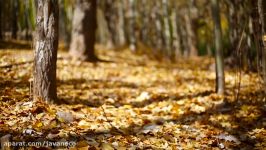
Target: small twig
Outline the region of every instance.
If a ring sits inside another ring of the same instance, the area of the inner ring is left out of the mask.
[[[0,68],[11,68],[15,66],[18,66],[30,63],[33,63],[33,60],[29,60],[31,61],[26,61],[12,64],[6,65],[4,65],[0,66]]]
[[[108,124],[114,129],[121,134],[125,135],[123,134],[126,134],[121,130],[113,125],[110,120],[109,120],[105,111],[103,107],[104,106],[100,106],[103,112],[103,114],[105,118],[106,119]]]
[[[241,84],[241,76],[242,76],[241,72],[241,68],[240,68],[242,63],[241,54],[240,48],[241,48],[244,35],[245,27],[246,29],[247,22],[246,22],[242,31],[240,40],[237,47],[237,55],[239,58],[240,59],[239,62],[237,70],[237,73],[239,73],[238,86],[237,84],[236,86],[237,82],[237,79],[235,81],[235,88],[237,86],[237,92],[235,98],[236,102],[239,98],[239,96]],[[237,75],[235,76],[237,77]]]

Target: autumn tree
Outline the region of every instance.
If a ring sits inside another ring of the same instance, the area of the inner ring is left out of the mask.
[[[265,41],[263,41],[263,36],[265,33],[265,16],[264,12],[266,8],[266,2],[265,2],[262,0],[255,0],[257,1],[252,3],[253,7],[252,11],[253,21],[253,28],[254,32],[253,36],[255,41],[255,45],[257,50],[258,58],[258,64],[259,68],[257,69],[261,70],[262,75],[264,82],[264,90],[266,93],[266,52]]]
[[[12,3],[13,1],[12,6],[12,38],[15,39],[17,38],[18,24],[17,18],[18,14],[18,5],[19,1],[17,0],[13,0]]]
[[[219,0],[211,0],[212,12],[213,19],[214,25],[215,46],[215,50],[216,76],[216,92],[219,94],[224,94],[225,86],[224,69],[223,55],[222,44],[222,37],[221,26],[220,15]]]
[[[57,59],[58,39],[58,21],[59,15],[58,4],[57,0],[38,0],[36,24],[35,43],[34,75],[33,88],[33,96],[35,100],[40,99],[51,102],[56,102],[57,98],[56,89],[56,63]]]
[[[72,32],[70,48],[70,54],[74,57],[80,60],[87,61],[96,61],[97,59],[95,52],[94,46],[95,42],[95,37],[97,25],[96,18],[96,4],[97,6],[96,0],[76,0],[76,1],[72,25]]]
[[[2,36],[2,0],[0,0],[0,39],[1,41],[3,37]]]

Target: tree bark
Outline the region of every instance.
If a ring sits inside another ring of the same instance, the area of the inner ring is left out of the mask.
[[[124,16],[123,1],[125,0],[121,0],[116,3],[118,14],[117,13],[117,18],[118,22],[117,23],[118,37],[117,42],[119,47],[121,47],[125,45],[126,43],[126,41],[124,29],[125,21],[124,23],[125,19],[124,21]]]
[[[252,14],[253,20],[253,26],[254,34],[253,34],[255,41],[255,45],[257,50],[258,68],[259,66],[258,70],[262,70],[261,74],[263,78],[264,82],[264,90],[266,94],[266,56],[265,41],[263,41],[263,37],[265,32],[265,23],[264,25],[265,17],[264,19],[265,15],[263,12],[263,9],[266,5],[262,0],[257,0],[256,3],[253,3],[253,10]]]
[[[38,3],[36,24],[35,43],[35,49],[34,70],[33,93],[34,100],[41,99],[50,102],[57,102],[56,85],[56,63],[57,59],[58,39],[58,23],[59,13],[57,0],[39,0]]]
[[[188,3],[188,8],[187,12],[184,17],[186,26],[185,24],[187,35],[187,41],[188,49],[185,54],[186,57],[193,57],[198,55],[198,51],[196,45],[197,45],[196,43],[197,39],[196,38],[195,31],[194,27],[195,29],[193,22],[194,18],[192,16],[192,10],[193,10],[195,6],[194,5],[194,0],[190,0],[188,1],[189,5]]]
[[[13,39],[17,39],[18,24],[17,20],[18,14],[18,2],[20,1],[16,0],[13,0],[12,3],[12,14],[13,12],[12,17],[12,37]]]
[[[80,60],[85,61],[96,61],[98,60],[95,54],[94,44],[96,39],[95,36],[97,26],[96,15],[96,7],[97,5],[96,0],[77,0],[76,2],[73,19],[72,28],[72,32],[70,48],[70,54],[74,57]]]
[[[3,38],[2,33],[2,0],[0,0],[0,40],[4,39]]]
[[[169,10],[168,1],[166,0],[162,0],[162,4],[163,18],[163,26],[164,24],[163,28],[164,44],[166,50],[165,51],[165,55],[170,58],[171,58],[172,54],[173,55],[171,50],[172,44],[172,35],[170,29],[171,28],[169,14]]]
[[[172,32],[173,32],[172,41],[173,41],[172,48],[174,51],[174,56],[173,56],[174,58],[172,59],[177,60],[181,55],[181,44],[179,32],[178,28],[179,24],[178,17],[176,12],[177,10],[176,5],[173,7],[173,11],[171,16]]]
[[[129,32],[129,42],[130,50],[132,51],[136,51],[137,41],[136,37],[136,33],[135,29],[136,27],[135,20],[136,14],[135,5],[135,1],[133,0],[128,0],[128,7],[129,15],[128,13],[129,17],[128,15],[129,29],[128,28]]]
[[[214,25],[215,46],[216,51],[215,52],[216,70],[216,91],[217,93],[222,95],[224,94],[225,86],[224,69],[223,55],[222,44],[222,35],[221,28],[220,15],[219,0],[211,0],[212,9],[212,13]]]

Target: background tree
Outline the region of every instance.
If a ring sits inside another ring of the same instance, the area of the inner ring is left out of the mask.
[[[218,94],[224,94],[225,87],[224,70],[223,54],[222,45],[222,34],[221,30],[220,13],[219,0],[211,0],[212,11],[214,26],[215,45],[215,52],[216,70],[216,90]]]
[[[266,6],[266,2],[264,2],[261,0],[255,0],[257,1],[252,3],[253,7],[252,11],[253,19],[253,26],[254,34],[253,34],[255,41],[255,45],[258,52],[258,69],[261,70],[261,74],[263,78],[264,82],[264,90],[266,93],[266,63],[265,40],[264,42],[263,37],[265,33],[265,17],[266,15],[264,13]]]
[[[96,0],[77,0],[75,6],[74,14],[72,22],[72,31],[70,49],[70,54],[74,57],[81,60],[86,61],[94,61],[98,60],[95,54],[94,46],[95,42],[95,35],[97,26],[96,15]]]
[[[57,0],[39,0],[38,3],[36,23],[35,44],[34,74],[33,89],[33,96],[35,100],[40,99],[51,102],[56,102],[57,98],[56,89],[56,63],[57,59],[58,39],[58,21],[59,15],[58,4]]]
[[[18,24],[17,20],[18,14],[18,7],[19,3],[18,5],[19,1],[17,0],[12,0],[12,38],[15,39],[17,38]]]
[[[2,36],[2,0],[0,0],[0,39],[1,41],[3,37]]]

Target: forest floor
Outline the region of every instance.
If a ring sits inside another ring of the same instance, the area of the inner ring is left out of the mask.
[[[226,96],[220,96],[214,93],[215,83],[215,74],[212,68],[213,59],[206,57],[181,60],[176,63],[170,63],[151,60],[145,55],[136,55],[126,49],[118,51],[104,50],[98,48],[98,56],[105,61],[96,63],[82,62],[70,59],[66,51],[60,50],[58,55],[57,68],[57,93],[61,104],[47,104],[41,101],[32,102],[32,67],[33,51],[27,43],[16,42],[9,46],[4,46],[0,51],[0,133],[1,141],[24,141],[28,142],[35,141],[62,141],[75,142],[73,149],[103,149],[107,150],[118,149],[226,149],[262,149],[266,147],[266,102],[265,97],[262,93],[260,80],[255,73],[241,73],[240,93],[238,94],[237,74],[232,70],[226,70]],[[48,145],[50,149],[59,147]]]

